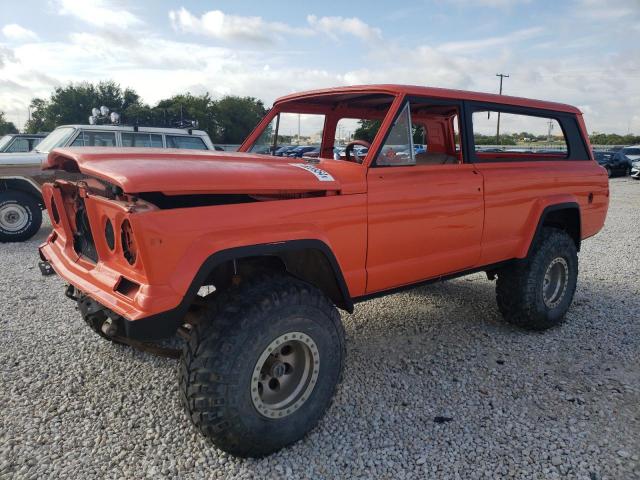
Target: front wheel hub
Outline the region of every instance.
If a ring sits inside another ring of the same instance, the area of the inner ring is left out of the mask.
[[[257,411],[263,416],[269,418],[280,418],[288,416],[297,410],[306,402],[314,388],[317,381],[320,365],[320,358],[317,346],[312,337],[300,332],[292,332],[280,336],[271,342],[260,356],[254,368],[251,382],[250,391],[253,404]]]

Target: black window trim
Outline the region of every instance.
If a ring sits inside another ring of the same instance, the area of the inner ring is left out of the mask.
[[[472,133],[468,137],[469,160],[473,163],[504,163],[542,161],[559,161],[559,159],[551,157],[528,158],[524,159],[515,157],[511,158],[481,159],[476,155],[473,125],[473,113],[481,111],[488,111],[529,116],[556,120],[564,135],[567,151],[561,161],[581,161],[590,160],[590,155],[575,114],[567,112],[562,112],[531,107],[524,107],[486,102],[466,100],[465,105],[468,131]],[[573,133],[568,133],[569,128]]]

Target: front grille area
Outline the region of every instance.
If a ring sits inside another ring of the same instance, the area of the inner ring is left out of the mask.
[[[98,258],[87,215],[84,200],[79,198],[80,205],[76,212],[75,218],[76,222],[76,230],[74,233],[74,250],[79,254],[97,263]]]

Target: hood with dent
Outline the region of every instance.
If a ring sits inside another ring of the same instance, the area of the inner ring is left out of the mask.
[[[107,181],[122,188],[125,193],[160,192],[168,194],[227,193],[280,193],[326,191],[345,193],[358,193],[364,191],[365,167],[345,161],[322,160],[318,163],[305,162],[304,160],[234,152],[200,151],[165,149],[117,148],[90,148],[54,149],[43,164],[43,169],[59,169],[80,173]]]

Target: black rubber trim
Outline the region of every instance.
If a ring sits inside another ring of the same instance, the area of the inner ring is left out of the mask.
[[[149,340],[162,338],[170,336],[184,323],[184,318],[189,308],[192,304],[200,287],[215,268],[225,262],[246,257],[266,255],[277,255],[281,253],[299,250],[314,249],[321,251],[329,262],[343,298],[341,302],[337,302],[337,306],[352,314],[354,306],[345,281],[338,263],[332,251],[324,242],[314,239],[304,239],[232,248],[214,253],[207,259],[199,269],[180,304],[173,309],[154,315],[133,321],[124,319],[123,326],[126,337],[139,340]]]
[[[498,163],[521,162],[525,161],[519,157],[492,159],[481,159],[476,154],[473,130],[473,122],[472,117],[473,113],[488,111],[536,117],[556,120],[562,129],[567,147],[567,154],[561,161],[586,161],[594,159],[586,146],[586,141],[578,124],[576,114],[553,110],[549,110],[531,107],[525,107],[477,101],[465,101],[465,109],[469,122],[467,126],[471,128],[469,136],[472,142],[469,160],[473,163]],[[527,159],[526,161],[557,161],[559,159],[541,157],[537,159]]]
[[[550,212],[561,210],[577,210],[578,214],[578,241],[576,245],[577,250],[580,251],[581,235],[582,237],[581,228],[581,221],[579,204],[575,202],[566,202],[547,206],[545,208],[540,216],[538,223],[527,252],[527,257],[529,257],[532,249],[542,229],[546,218]]]
[[[358,303],[392,294],[399,293],[438,282],[450,280],[471,274],[485,271],[486,272],[497,270],[512,263],[519,261],[517,258],[508,260],[492,264],[480,266],[446,275],[443,275],[393,288],[380,291],[353,298],[353,302]]]

